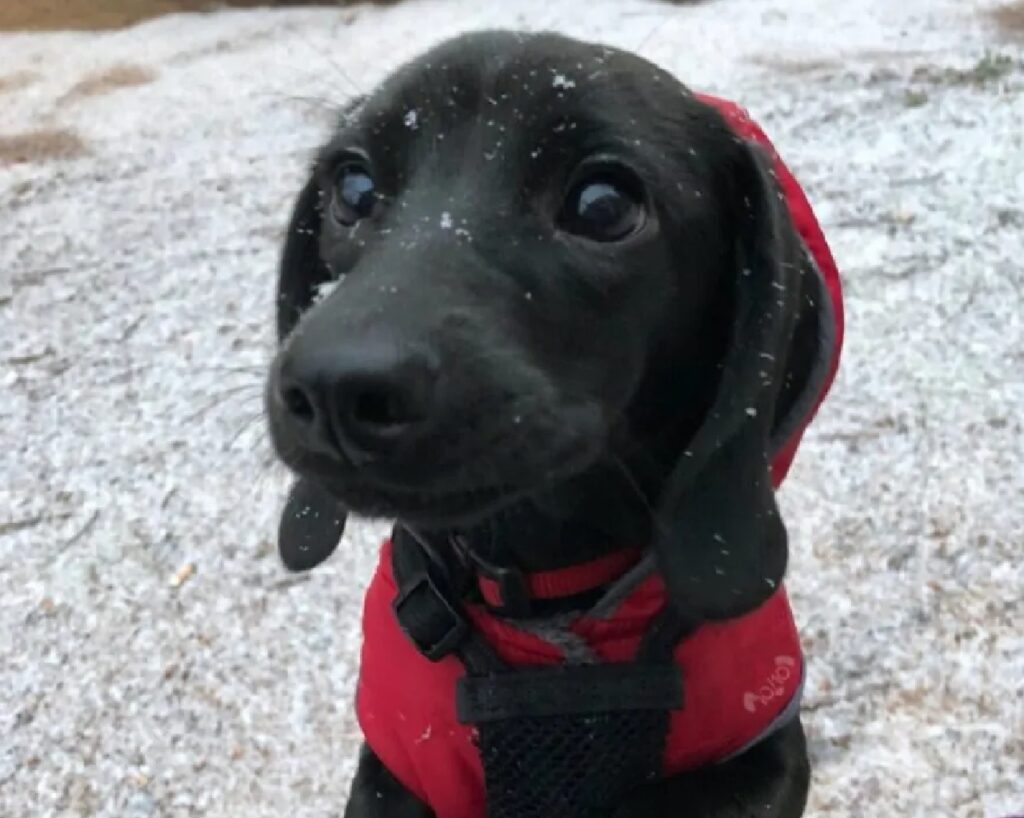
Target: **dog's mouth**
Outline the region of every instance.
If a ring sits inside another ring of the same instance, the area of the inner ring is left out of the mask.
[[[328,480],[322,484],[343,506],[355,513],[369,517],[397,519],[413,524],[428,525],[461,525],[478,521],[522,497],[527,491],[509,484],[503,484],[455,489],[415,489],[360,483],[344,483]]]
[[[478,523],[510,506],[551,488],[588,469],[601,455],[605,437],[590,416],[566,413],[565,422],[553,434],[550,424],[515,421],[505,432],[493,426],[457,440],[425,439],[415,448],[356,463],[340,451],[317,450],[293,439],[271,411],[271,438],[280,459],[300,478],[318,485],[345,510],[364,517],[400,520],[407,523],[438,528]]]
[[[548,462],[547,468],[517,469],[514,476],[499,468],[493,468],[495,480],[474,479],[465,475],[459,480],[446,480],[439,475],[428,481],[402,484],[376,478],[364,472],[341,474],[327,470],[305,475],[318,483],[349,511],[365,517],[395,519],[412,524],[435,527],[460,526],[477,523],[513,504],[571,479],[592,465],[598,450],[578,449],[570,455],[563,450],[560,457]]]

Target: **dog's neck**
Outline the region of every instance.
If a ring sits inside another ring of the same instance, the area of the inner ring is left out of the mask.
[[[623,478],[615,479],[606,473],[603,477],[588,474],[569,484],[539,496],[518,502],[500,511],[483,522],[457,532],[475,555],[493,564],[531,571],[547,570],[577,564],[615,550],[645,547],[651,540],[651,514],[648,500]]]
[[[510,618],[554,615],[587,609],[600,597],[604,589],[633,567],[652,539],[653,517],[649,495],[624,464],[596,466],[574,479],[528,499],[514,503],[473,526],[419,532],[444,551],[450,549],[451,557],[475,574],[482,594],[491,582],[494,597],[483,597]],[[520,589],[545,587],[528,593],[527,607],[511,601],[522,596],[504,585],[507,570],[519,578],[513,581]]]

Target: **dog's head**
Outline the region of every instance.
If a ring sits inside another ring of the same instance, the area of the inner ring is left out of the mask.
[[[793,347],[805,260],[764,158],[670,75],[632,54],[551,35],[484,33],[457,38],[407,65],[348,111],[319,157],[295,207],[280,270],[277,325],[281,345],[268,380],[267,403],[272,439],[281,458],[323,497],[330,495],[346,508],[432,528],[473,523],[518,502],[539,500],[600,472],[621,470],[656,513],[652,531],[671,590],[704,615],[725,615],[766,595],[784,570],[786,547],[768,473],[770,439],[788,392],[798,392],[812,357]]]

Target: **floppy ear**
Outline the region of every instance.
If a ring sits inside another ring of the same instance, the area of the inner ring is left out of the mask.
[[[801,245],[761,148],[742,142],[736,146],[732,189],[737,235],[733,326],[715,397],[704,420],[669,477],[660,504],[661,525],[655,552],[673,604],[684,614],[702,619],[729,618],[752,609],[769,597],[783,578],[787,560],[787,534],[777,509],[769,468],[769,447],[777,398],[785,377],[787,356],[799,301]]]
[[[285,238],[279,266],[276,305],[276,326],[278,345],[282,343],[295,327],[302,315],[315,301],[318,288],[334,278],[321,256],[320,239],[324,195],[315,174],[311,172],[309,178],[296,199]],[[292,484],[279,524],[278,541],[279,554],[287,568],[294,571],[308,570],[328,558],[337,546],[344,530],[347,512],[325,489],[301,477]],[[338,127],[344,127],[359,111],[366,99],[360,95],[351,99],[340,111]]]
[[[345,510],[323,488],[301,477],[292,486],[280,519],[278,535],[278,547],[280,556],[286,568],[295,572],[309,570],[327,559],[337,547],[343,533],[347,516]]]
[[[313,304],[317,287],[332,278],[320,255],[321,190],[312,174],[298,197],[293,209],[281,257],[277,289],[276,321],[278,342],[282,343],[298,322],[303,312]],[[280,518],[278,534],[278,550],[283,563],[291,571],[309,570],[328,558],[337,546],[344,530],[347,513],[328,492],[311,482],[300,478],[292,486]]]
[[[322,200],[322,192],[315,175],[311,174],[295,202],[285,238],[279,266],[276,307],[276,323],[278,343],[282,342],[296,325],[303,312],[314,303],[317,288],[331,279],[332,275],[320,255],[320,241]]]
[[[282,342],[296,325],[303,312],[313,304],[318,287],[334,278],[320,255],[320,239],[323,204],[323,194],[315,174],[311,169],[309,178],[294,203],[280,261],[277,288],[276,323],[278,343]],[[338,127],[344,129],[357,115],[365,102],[365,96],[359,95],[350,99],[339,112]]]

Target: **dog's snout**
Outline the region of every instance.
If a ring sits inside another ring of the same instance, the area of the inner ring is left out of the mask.
[[[313,352],[296,350],[286,356],[279,371],[278,394],[284,414],[306,445],[325,453],[340,453],[355,463],[384,458],[418,438],[430,424],[434,410],[438,368],[426,354],[403,350],[395,345],[349,345],[344,351],[318,350]]]

